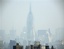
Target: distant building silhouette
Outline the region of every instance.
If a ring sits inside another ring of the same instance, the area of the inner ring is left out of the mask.
[[[51,48],[52,49],[54,49],[53,45]]]
[[[47,30],[38,30],[37,35],[37,40],[41,42],[41,44],[45,44],[49,42],[48,33],[47,35]]]
[[[59,40],[55,42],[54,42],[53,46],[54,44],[54,48],[59,49],[64,49],[64,40]]]
[[[5,31],[4,30],[0,30],[0,37],[3,41],[5,38]]]
[[[64,40],[64,28],[58,28],[55,31],[56,32],[56,35],[54,36],[55,40]],[[55,37],[56,37],[56,38]]]
[[[33,35],[33,17],[31,9],[31,5],[30,3],[30,8],[27,20],[27,41],[33,41],[34,36]]]
[[[3,49],[4,45],[3,44],[3,40],[0,40],[0,49]]]
[[[17,31],[13,29],[11,30],[10,31],[10,40],[15,40],[16,32]]]
[[[10,40],[10,44],[9,42],[10,49],[13,49],[13,46],[16,45],[16,41],[14,40]]]

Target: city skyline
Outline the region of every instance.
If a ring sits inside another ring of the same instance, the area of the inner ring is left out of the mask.
[[[46,49],[46,48],[45,47],[47,46],[48,48],[47,49],[51,49],[55,48],[53,49],[64,49],[64,37],[63,39],[64,35],[64,8],[63,10],[64,6],[64,0],[0,0],[0,49],[13,49],[17,48],[22,49],[33,49],[31,48],[37,49]]]
[[[38,31],[39,30],[48,30],[50,28],[52,34],[55,35],[56,35],[55,30],[59,28],[64,28],[63,23],[64,25],[63,21],[64,23],[63,18],[64,18],[62,14],[62,9],[63,11],[62,7],[64,7],[60,5],[62,5],[62,1],[60,4],[60,1],[56,2],[53,2],[53,0],[52,1],[48,0],[50,1],[45,0],[47,1],[43,0],[42,2],[42,0],[38,1],[40,0],[35,1],[37,0],[33,1],[35,0],[31,1],[31,6],[33,17],[33,25],[32,23],[33,27],[33,31],[34,33]],[[0,18],[1,22],[0,20],[1,24],[0,25],[0,30],[5,30],[6,35],[7,34],[10,34],[10,30],[16,30],[16,35],[18,36],[22,33],[24,32],[22,32],[23,30],[26,31],[27,29],[27,19],[30,9],[30,0],[26,1],[20,0],[22,1],[18,0],[14,1],[16,0],[9,0],[8,2],[3,0],[4,2],[3,1],[4,4],[2,6],[2,11],[1,9],[2,13],[2,16],[0,16],[1,20]]]

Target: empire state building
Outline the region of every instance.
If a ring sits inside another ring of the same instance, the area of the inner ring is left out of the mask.
[[[29,13],[27,19],[27,41],[33,41],[33,17],[31,9],[31,4],[30,6]]]

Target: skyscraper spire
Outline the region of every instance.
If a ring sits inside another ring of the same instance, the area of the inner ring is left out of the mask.
[[[29,11],[27,19],[27,37],[28,41],[32,41],[33,39],[33,17],[31,9],[31,1],[29,7],[30,5],[29,10]]]
[[[31,1],[30,4],[30,10],[29,8],[30,11],[28,12],[32,14],[31,7]]]

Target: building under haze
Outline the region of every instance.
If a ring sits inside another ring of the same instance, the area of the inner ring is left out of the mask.
[[[0,40],[0,49],[3,49],[4,45],[3,44],[3,40]]]
[[[11,49],[13,49],[13,45],[14,47],[16,45],[16,41],[14,40],[10,40],[9,47]]]
[[[56,36],[55,40],[64,40],[64,36],[63,38],[64,34],[64,28],[57,28],[55,34],[56,32],[55,38]]]
[[[49,43],[49,38],[48,37],[47,30],[38,30],[37,35],[37,37],[36,37],[38,41],[42,42],[40,43],[43,44]]]
[[[14,30],[10,30],[10,40],[15,40],[16,38],[16,30],[12,29]]]
[[[32,41],[33,41],[33,37],[34,39],[33,34],[33,17],[31,9],[31,5],[30,3],[30,8],[29,13],[27,19],[27,42]]]
[[[4,30],[0,30],[0,38],[5,41],[5,31]]]

